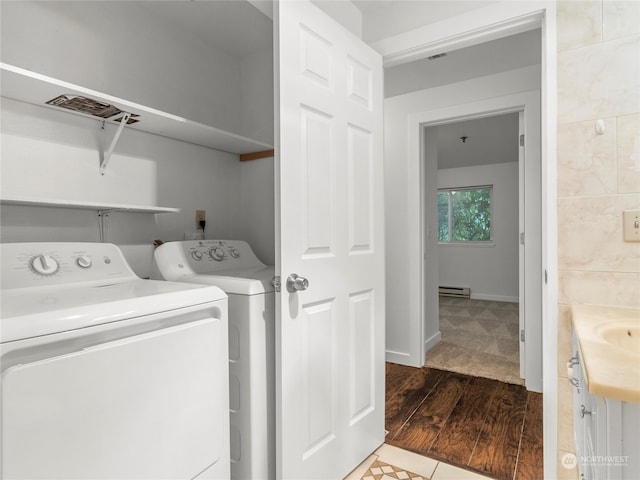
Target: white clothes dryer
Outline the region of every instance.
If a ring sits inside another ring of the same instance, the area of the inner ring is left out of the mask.
[[[173,281],[214,285],[225,291],[228,296],[229,312],[229,342],[231,479],[269,480],[275,478],[275,292],[273,285],[274,267],[263,264],[255,255],[248,243],[236,240],[169,241],[155,250],[151,278]]]
[[[223,291],[215,287],[138,279],[116,246],[102,243],[22,243],[0,245],[2,286],[0,311],[1,411],[1,479],[51,478],[120,480],[125,479],[225,479],[230,477],[229,448],[227,341],[227,299]]]

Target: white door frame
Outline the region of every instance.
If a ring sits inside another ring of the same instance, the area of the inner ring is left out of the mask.
[[[420,282],[416,286],[416,298],[420,299],[419,314],[411,317],[420,320],[437,314],[437,237],[428,233],[437,231],[437,220],[434,209],[426,210],[426,195],[432,192],[434,185],[426,185],[426,178],[436,178],[437,166],[426,162],[424,134],[425,128],[438,125],[516,112],[524,112],[526,158],[531,159],[525,166],[528,187],[525,200],[525,232],[530,231],[524,265],[520,267],[519,277],[521,281],[525,279],[526,298],[540,298],[541,270],[537,267],[540,263],[540,242],[534,233],[539,230],[540,206],[539,183],[540,173],[540,143],[538,126],[540,122],[540,97],[538,91],[513,94],[409,115],[408,156],[419,160],[410,163],[409,178],[419,178],[419,189],[417,200],[414,193],[410,200],[420,220],[410,235],[419,237],[416,247],[419,252],[414,258],[419,258]],[[526,347],[525,372],[526,385],[529,390],[542,391],[541,323],[537,321],[528,321],[525,326]],[[411,328],[416,344],[411,347],[420,351],[419,358],[423,358],[432,339],[424,339],[424,322],[412,322]],[[534,320],[542,318],[541,305],[534,302],[525,303],[527,317]],[[429,303],[436,303],[435,308],[429,309]]]
[[[542,32],[541,99],[541,139],[542,258],[541,273],[544,277],[544,287],[542,291],[542,315],[543,363],[542,367],[544,438],[544,470],[546,478],[555,478],[557,470],[557,424],[558,418],[557,395],[557,338],[558,326],[557,235],[557,166],[556,156],[557,142],[556,127],[557,123],[556,6],[554,1],[526,2],[502,1],[377,42],[372,46],[382,54],[385,67],[416,60],[445,51],[477,44],[520,32],[540,27]],[[407,217],[420,221],[419,200],[414,198],[407,205]],[[411,144],[416,150],[420,146],[417,136]],[[411,279],[421,284],[422,277],[413,275]],[[417,338],[423,346],[424,338],[420,334]],[[413,129],[414,135],[418,135],[418,129]],[[417,179],[421,176],[407,177]]]

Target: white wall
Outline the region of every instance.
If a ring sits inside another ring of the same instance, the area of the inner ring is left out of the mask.
[[[490,246],[482,246],[447,244],[438,244],[439,280],[440,285],[470,287],[472,298],[492,300],[518,302],[519,265],[518,248],[518,217],[519,211],[518,180],[518,161],[514,162],[469,167],[438,170],[438,188],[455,188],[469,186],[493,185],[492,208],[492,229],[493,241]]]
[[[514,35],[461,49],[450,51],[444,47],[440,53],[446,53],[446,56],[431,60],[427,58],[398,65],[385,69],[385,97],[389,97],[426,89],[483,76],[490,75],[536,64],[540,64],[541,59],[540,44],[541,32],[539,28]],[[456,4],[462,2],[450,2]]]
[[[387,257],[387,320],[386,337],[387,351],[410,355],[411,335],[411,325],[421,321],[414,317],[420,313],[414,307],[419,304],[419,298],[414,298],[421,293],[400,281],[407,278],[407,272],[414,271],[418,260],[409,255],[417,239],[410,237],[414,229],[413,220],[402,213],[411,209],[409,201],[416,197],[417,181],[414,177],[414,164],[418,159],[409,157],[409,117],[420,112],[431,111],[511,94],[539,89],[540,79],[540,66],[534,66],[389,98],[385,100],[385,209]],[[425,340],[436,334],[438,330],[438,319],[433,317],[433,310],[428,311],[432,313],[425,318],[424,333]]]
[[[274,141],[274,84],[273,61],[273,49],[271,45],[266,45],[263,49],[255,52],[241,59],[240,68],[241,80],[240,117],[241,135],[272,145]]]
[[[207,210],[206,238],[238,238],[261,243],[256,248],[265,262],[273,258],[273,160],[241,164],[235,155],[125,128],[104,176],[98,175],[99,147],[111,140],[116,129],[110,125],[101,133],[100,122],[57,111],[2,98],[1,188],[3,195],[10,195],[67,200],[176,207],[182,212],[154,215],[112,212],[107,219],[106,240],[119,244],[132,243],[150,245],[153,240],[182,240],[186,231],[195,231],[195,209]],[[161,18],[149,17],[133,2],[2,2],[2,61],[82,85],[270,143],[273,139],[273,71],[270,44],[261,52],[239,59],[218,51],[186,32],[175,29]],[[1,241],[98,241],[98,214],[88,211],[31,207],[3,206]]]
[[[269,265],[275,264],[275,238],[274,157],[244,162],[240,166],[241,175],[240,210],[241,223],[238,237],[248,242],[260,260]],[[269,46],[242,59],[241,67],[242,79],[241,124],[243,135],[272,145],[274,141],[274,102],[273,49]]]
[[[128,129],[124,131],[103,177],[98,173],[99,157],[97,146],[102,136],[98,122],[72,115],[3,98],[1,108],[1,190],[3,195],[77,201],[143,205],[156,205],[182,208],[182,213],[145,214],[111,213],[107,219],[106,240],[115,243],[151,243],[154,239],[183,240],[184,232],[195,230],[195,209],[207,210],[207,237],[235,238],[239,236],[241,166],[237,156],[179,141]],[[2,210],[0,242],[33,241],[99,241],[97,213],[89,211],[36,207],[4,206]],[[110,139],[115,129],[108,127],[105,138]]]
[[[249,243],[260,260],[267,265],[275,265],[275,248],[274,173],[274,158],[270,157],[242,163],[241,168],[241,188],[240,197],[241,221],[239,237]]]
[[[65,1],[24,2],[1,2],[2,61],[11,64],[197,121],[237,133],[240,129],[240,65],[237,58],[215,49],[188,31],[172,27],[164,18],[149,15],[141,6],[146,2]]]

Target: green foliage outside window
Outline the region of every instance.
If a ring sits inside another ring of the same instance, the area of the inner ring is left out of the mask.
[[[491,229],[491,208],[492,186],[470,188],[439,190],[438,195],[439,242],[483,242],[492,240]]]

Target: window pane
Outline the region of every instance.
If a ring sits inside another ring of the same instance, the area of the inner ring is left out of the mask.
[[[449,193],[447,192],[443,193],[439,192],[438,195],[438,225],[439,229],[438,234],[438,242],[445,242],[449,241],[449,218],[448,220],[449,212]]]
[[[491,241],[491,207],[492,187],[481,187],[477,188],[442,190],[438,194],[439,234],[439,242]],[[449,222],[451,222],[451,237],[449,237]],[[449,219],[449,211],[451,211],[451,218]]]

